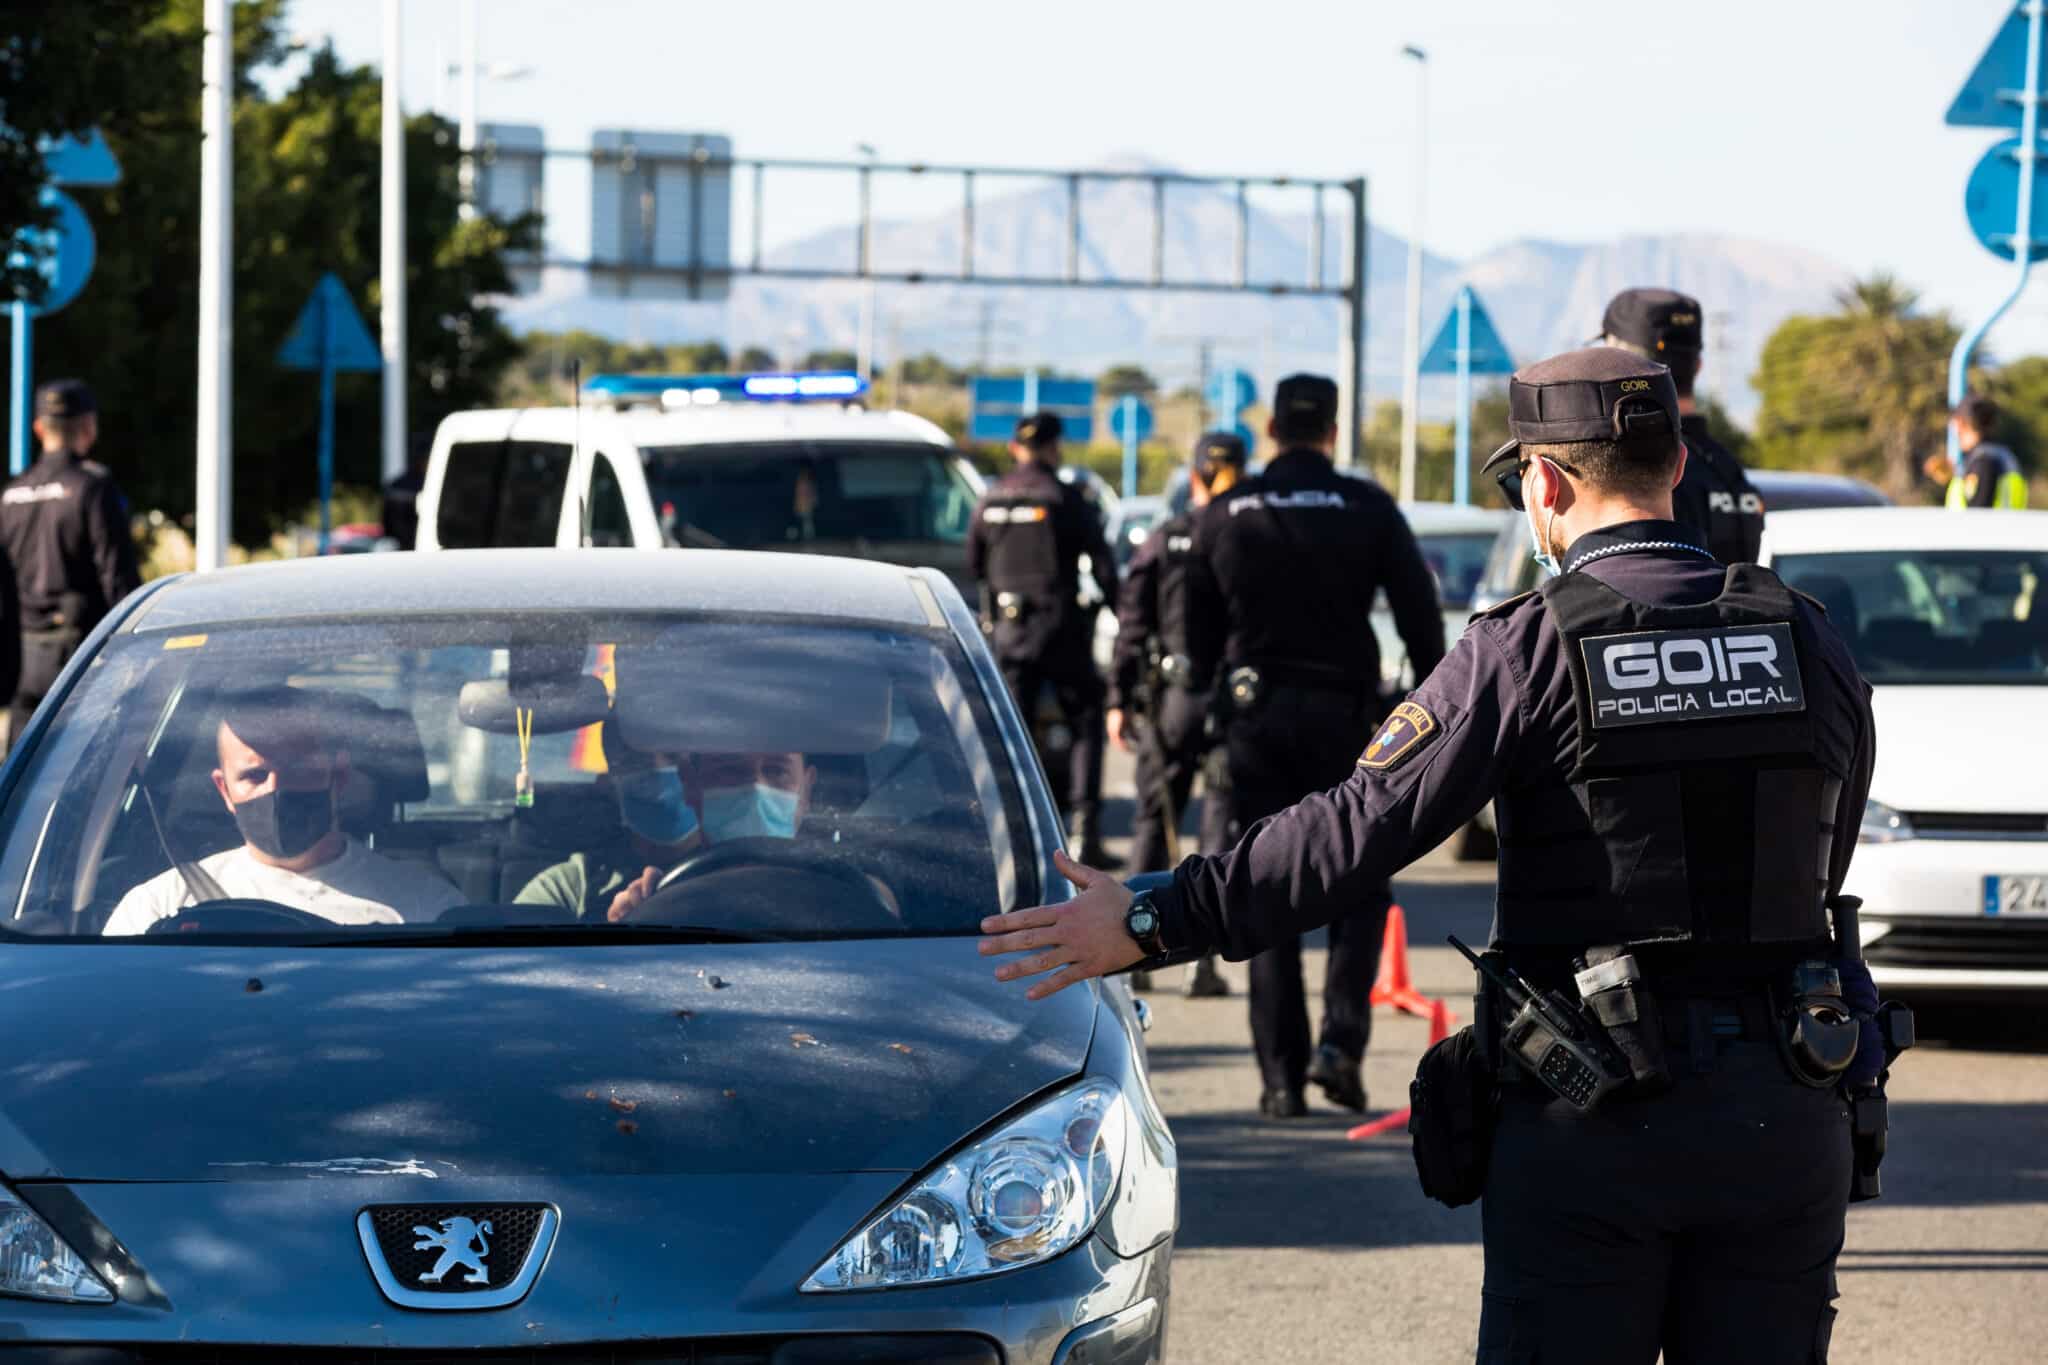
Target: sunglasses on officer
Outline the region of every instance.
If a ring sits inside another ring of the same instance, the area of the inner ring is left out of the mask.
[[[1512,466],[1501,471],[1495,476],[1497,485],[1509,507],[1518,512],[1525,511],[1523,484],[1524,471],[1531,461],[1531,457],[1525,457]],[[1546,457],[1533,457],[1544,458],[1555,467],[1577,475],[1579,471],[1571,465]]]

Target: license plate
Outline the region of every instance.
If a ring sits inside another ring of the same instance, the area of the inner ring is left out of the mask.
[[[2048,875],[2024,875],[2020,876],[1985,876],[1984,881],[1984,913],[1989,916],[2048,915]]]

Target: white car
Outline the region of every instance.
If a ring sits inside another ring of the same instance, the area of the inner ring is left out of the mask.
[[[591,543],[598,546],[762,549],[843,555],[940,569],[961,581],[971,513],[985,483],[940,427],[911,413],[864,409],[857,377],[836,375],[598,376],[588,379],[580,411],[568,407],[476,411],[453,414],[439,425],[419,501],[418,550],[579,545],[586,499]]]
[[[1915,998],[2048,995],[2048,512],[1860,509],[1774,513],[1767,524],[1763,558],[1789,584],[1823,602],[1873,688],[1877,735],[1875,772],[1846,892],[1863,897],[1862,936],[1874,977],[1887,992]]]
[[[1466,505],[1438,502],[1413,502],[1400,505],[1436,582],[1444,621],[1446,647],[1457,640],[1466,627],[1487,560],[1505,524],[1522,517],[1503,507]],[[1378,641],[1384,683],[1405,690],[1420,682],[1408,667],[1407,650],[1397,631],[1392,613],[1383,598],[1370,617]]]

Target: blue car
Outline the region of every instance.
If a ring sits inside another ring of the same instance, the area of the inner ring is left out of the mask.
[[[1120,982],[1027,1003],[976,951],[983,916],[1070,893],[1051,862],[1060,827],[1024,730],[963,600],[942,573],[805,555],[511,550],[326,558],[174,578],[136,593],[87,642],[0,772],[0,1020],[11,1061],[0,1069],[0,1359],[110,1362],[479,1359],[727,1362],[1140,1362],[1163,1356],[1177,1209],[1176,1149],[1148,1084],[1141,1008]]]

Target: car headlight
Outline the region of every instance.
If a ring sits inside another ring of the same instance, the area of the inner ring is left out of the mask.
[[[26,1205],[11,1191],[0,1185],[0,1294],[75,1303],[110,1303],[115,1294],[41,1217]]]
[[[1888,843],[1914,839],[1916,835],[1909,820],[1903,813],[1873,800],[1867,800],[1859,829],[1858,842],[1875,843]]]
[[[805,1292],[860,1290],[941,1283],[1013,1270],[1057,1256],[1086,1237],[1112,1199],[1124,1163],[1129,1114],[1120,1088],[1106,1080],[1089,1080],[1060,1093],[952,1155],[836,1249],[800,1288]]]

